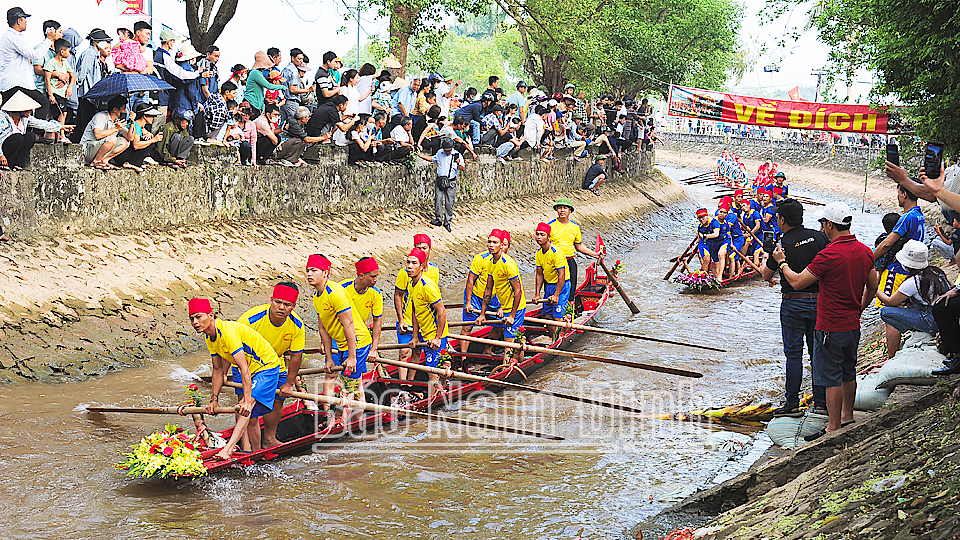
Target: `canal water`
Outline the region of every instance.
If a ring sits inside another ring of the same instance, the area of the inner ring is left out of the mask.
[[[581,530],[583,539],[635,538],[638,524],[696,489],[707,487],[747,469],[771,444],[761,430],[736,428],[746,445],[734,453],[708,449],[704,446],[726,427],[661,420],[653,417],[707,407],[781,401],[783,379],[778,286],[754,280],[708,294],[686,294],[674,283],[662,280],[670,262],[693,238],[697,206],[715,207],[713,187],[691,186],[689,200],[625,221],[604,234],[612,260],[621,259],[624,268],[621,281],[642,312],[634,317],[615,294],[595,320],[597,326],[727,349],[720,353],[588,333],[578,341],[573,350],[702,372],[703,379],[690,379],[580,360],[558,359],[530,378],[534,386],[633,405],[649,414],[638,416],[511,392],[464,401],[441,412],[563,435],[563,443],[487,432],[461,432],[420,420],[395,433],[369,436],[268,463],[185,482],[129,480],[113,468],[119,453],[174,417],[122,415],[92,416],[83,412],[83,405],[152,406],[182,403],[185,387],[210,368],[206,353],[149,361],[143,366],[80,383],[0,386],[0,495],[6,506],[0,516],[1,538],[142,539],[217,538],[446,539],[575,538]],[[879,214],[858,214],[853,229],[870,246],[879,232]],[[663,172],[678,180],[700,172],[662,167]],[[449,298],[459,298],[462,284],[444,284]],[[222,417],[210,421],[214,429],[228,427],[233,421]],[[532,289],[532,266],[525,262],[526,284]],[[828,194],[796,191],[823,202]],[[533,242],[518,242],[515,250],[533,250]],[[585,242],[598,231],[585,230]]]

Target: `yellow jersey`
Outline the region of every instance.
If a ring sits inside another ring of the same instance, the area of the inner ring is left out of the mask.
[[[419,333],[426,340],[447,337],[449,332],[446,324],[440,331],[438,336],[438,321],[437,304],[442,302],[440,290],[436,283],[421,276],[418,281],[409,286],[409,296],[411,300],[413,312],[416,316],[419,327]]]
[[[525,309],[526,303],[521,278],[519,274],[519,269],[513,258],[508,255],[504,254],[500,256],[499,260],[492,264],[488,276],[493,279],[493,290],[499,301],[501,306],[505,313],[509,313],[513,311],[514,297],[514,292],[512,284],[515,279],[520,286],[520,300],[517,309]]]
[[[303,322],[295,313],[291,313],[280,326],[276,326],[270,321],[269,314],[270,303],[249,309],[237,321],[254,329],[268,341],[282,362],[285,352],[296,353],[304,352],[305,347],[305,328]]]
[[[582,244],[582,235],[579,223],[571,219],[565,224],[564,224],[555,219],[548,223],[551,228],[551,239],[552,245],[558,249],[563,254],[566,259],[575,256],[575,244]]]
[[[565,280],[570,278],[570,273],[565,256],[555,247],[551,245],[545,254],[542,249],[537,249],[535,256],[536,266],[542,270],[545,283],[553,284],[557,284],[559,280],[559,270],[565,270]]]
[[[356,348],[360,349],[372,343],[371,335],[363,320],[358,317],[345,290],[335,282],[332,285],[328,282],[323,291],[315,291],[313,295],[313,305],[319,316],[320,323],[335,342],[342,348],[347,343],[344,329],[337,315],[348,310],[352,317],[356,334]]]
[[[355,316],[366,324],[368,317],[379,318],[383,316],[383,295],[381,290],[375,286],[369,287],[363,294],[359,294],[356,289],[353,278],[340,282],[356,311]]]
[[[476,277],[473,288],[472,294],[482,299],[484,294],[488,275],[493,256],[488,251],[475,255],[468,271]],[[469,298],[466,298],[464,302],[469,303]]]
[[[219,356],[234,366],[238,366],[234,354],[240,351],[244,351],[251,375],[260,371],[283,366],[283,362],[277,355],[270,343],[254,329],[238,322],[216,319],[215,324],[217,337],[213,340],[205,335],[205,342],[211,356]]]
[[[411,306],[407,289],[410,281],[410,279],[405,269],[401,269],[397,277],[395,284],[395,288],[404,292],[404,302],[402,314],[404,321],[408,326],[412,324]],[[431,280],[439,286],[440,273],[437,265],[429,261],[427,267],[423,272],[421,276]]]

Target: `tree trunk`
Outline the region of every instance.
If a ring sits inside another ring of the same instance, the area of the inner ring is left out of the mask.
[[[395,2],[392,8],[390,20],[390,38],[388,52],[391,55],[400,63],[401,67],[395,75],[398,77],[405,77],[407,65],[408,47],[409,41],[421,10],[407,6],[401,5]]]
[[[536,67],[534,57],[530,49],[529,42],[526,30],[522,24],[517,25],[521,37],[525,60],[524,64],[527,74],[532,78],[534,86],[538,86],[544,83]]]
[[[214,0],[185,0],[185,14],[191,44],[200,52],[205,51],[208,46],[213,45],[222,33],[226,25],[235,14],[239,0],[222,0],[212,23],[207,28],[207,23],[213,8]]]

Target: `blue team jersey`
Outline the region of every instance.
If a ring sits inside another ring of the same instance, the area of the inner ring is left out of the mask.
[[[757,221],[761,219],[759,212],[752,210],[748,213],[744,213],[742,217],[743,224],[752,232],[756,225]]]
[[[782,194],[783,198],[787,198],[789,194],[789,189],[787,184],[783,184],[781,187],[781,185],[775,186],[781,188],[783,193]]]
[[[751,208],[755,211],[759,213],[762,209],[762,206],[760,202],[755,199],[750,199]]]
[[[919,206],[915,206],[901,216],[893,230],[892,233],[896,233],[906,240],[915,240],[924,242],[925,218]],[[904,274],[908,273],[896,258],[894,257],[886,269],[893,273]]]
[[[761,217],[769,215],[772,217],[767,221],[761,220],[761,231],[767,232],[768,231],[772,231],[779,234],[779,229],[777,225],[777,211],[775,205],[771,204],[763,208],[761,213]]]
[[[709,224],[705,226],[701,224],[698,227],[698,231],[706,243],[713,245],[726,241],[726,237],[724,233],[723,226],[716,218],[710,220]],[[707,235],[711,234],[718,229],[720,230],[720,236],[716,238],[706,238]]]
[[[741,228],[740,221],[737,215],[732,212],[728,214],[726,219],[728,224],[728,228],[731,238],[735,239],[743,237],[743,232]]]

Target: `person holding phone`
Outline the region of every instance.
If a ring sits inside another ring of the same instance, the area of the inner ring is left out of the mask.
[[[897,198],[898,204],[904,211],[893,230],[887,236],[874,250],[874,260],[880,259],[890,252],[896,253],[908,240],[924,241],[925,229],[925,218],[917,202],[919,198],[907,188],[900,184]],[[880,276],[881,290],[887,295],[892,295],[899,287],[909,273],[895,257],[890,260]],[[877,306],[882,308],[882,303],[878,298]]]

